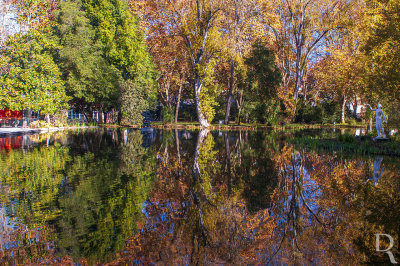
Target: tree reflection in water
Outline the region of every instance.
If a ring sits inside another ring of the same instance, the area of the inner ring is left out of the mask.
[[[82,134],[72,134],[68,136],[68,146],[62,146],[56,141],[53,146],[39,145],[29,150],[13,150],[1,153],[1,184],[8,186],[8,195],[3,195],[1,204],[16,225],[12,230],[17,231],[21,228],[35,228],[30,231],[37,231],[51,235],[51,239],[44,237],[47,241],[41,245],[55,244],[54,251],[44,250],[39,257],[31,252],[30,243],[40,241],[31,234],[19,235],[23,238],[14,245],[9,245],[2,257],[2,261],[20,261],[19,256],[15,256],[16,249],[25,255],[24,263],[36,263],[44,261],[59,262],[68,255],[74,261],[84,260],[90,263],[108,261],[115,257],[115,253],[124,248],[126,239],[136,232],[136,222],[144,217],[141,211],[142,204],[146,199],[154,179],[155,159],[155,149],[144,149],[141,145],[141,136],[139,131],[131,132],[126,145],[120,144],[121,137],[118,131],[109,131],[101,130],[94,132],[86,132]],[[12,244],[13,231],[10,236]]]
[[[27,148],[0,152],[1,218],[5,230],[1,236],[1,262],[25,264],[34,263],[93,262],[156,264],[336,264],[388,262],[387,255],[375,252],[375,233],[388,233],[398,240],[400,225],[399,209],[400,199],[399,160],[391,158],[359,158],[353,157],[345,158],[297,149],[285,141],[290,135],[283,136],[273,132],[259,132],[239,131],[235,132],[191,131],[155,131],[148,148],[142,147],[142,136],[138,130],[100,130],[44,137],[36,140]],[[400,259],[397,248],[393,254]]]

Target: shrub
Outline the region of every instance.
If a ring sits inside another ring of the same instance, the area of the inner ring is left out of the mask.
[[[297,103],[296,115],[295,120],[296,123],[308,123],[306,124],[315,123],[322,123],[322,118],[324,114],[322,106],[318,106],[314,105],[313,107],[310,103],[308,103],[301,99],[299,99]]]
[[[331,101],[319,102],[313,105],[309,103],[304,101],[303,99],[299,99],[297,103],[296,115],[295,120],[296,123],[308,123],[306,124],[315,123],[323,123],[330,124],[334,122],[340,122],[340,106],[337,102]]]
[[[129,80],[121,82],[121,110],[123,119],[123,123],[137,124],[141,124],[143,119],[142,112],[151,109],[155,106],[155,102],[156,96],[152,84],[140,83],[142,82]]]
[[[328,123],[330,124],[334,122],[339,122],[340,120],[341,109],[340,105],[336,102],[332,100],[328,101],[327,101],[320,103],[320,104],[323,110],[322,121],[322,123]]]
[[[162,109],[162,118],[164,123],[173,123],[175,117],[174,108],[172,107],[163,106]]]
[[[356,125],[357,123],[356,119],[352,118],[353,119],[348,119],[347,122],[349,125]]]
[[[51,127],[51,124],[46,122],[47,121],[41,120],[36,120],[38,121],[34,121],[29,124],[29,127],[32,128],[46,128]]]
[[[277,124],[279,119],[280,106],[280,102],[277,100],[270,100],[266,103],[261,104],[263,107],[263,112],[259,113],[263,116],[260,117],[260,122],[265,123],[270,126],[273,126]]]
[[[52,124],[52,126],[57,127],[64,127],[64,123],[63,122],[59,120],[55,120]]]
[[[178,118],[184,121],[196,121],[197,119],[197,114],[195,106],[195,104],[191,104],[193,105],[181,105],[179,111],[179,116]]]
[[[269,100],[266,102],[262,101],[252,102],[245,102],[242,112],[242,116],[249,117],[250,121],[269,125],[270,126],[276,125],[279,121],[280,117],[281,105],[279,100]]]

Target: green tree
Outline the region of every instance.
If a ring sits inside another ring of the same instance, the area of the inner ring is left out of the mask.
[[[277,94],[277,89],[281,80],[281,73],[275,63],[275,56],[272,50],[268,49],[265,45],[258,43],[254,43],[252,52],[245,62],[249,69],[247,78],[250,88],[248,91],[247,97],[249,102],[253,103],[256,119],[261,122],[265,122],[269,124],[273,124],[277,123],[278,113],[280,110],[280,103]]]
[[[152,77],[151,72],[152,68],[151,59],[146,49],[145,36],[139,25],[138,20],[130,13],[128,5],[125,1],[117,0],[102,0],[98,1],[92,0],[84,0],[83,2],[86,13],[95,29],[97,38],[102,42],[102,48],[106,59],[122,71],[123,79],[135,78],[138,76],[147,74],[150,82]]]
[[[59,110],[67,107],[68,98],[64,89],[60,71],[53,59],[52,54],[54,50],[58,48],[55,42],[46,37],[45,34],[35,30],[30,30],[27,34],[21,35],[16,35],[9,39],[4,48],[0,52],[0,69],[2,69],[2,74],[0,77],[0,108],[6,108],[16,110],[30,109],[36,111],[46,114],[53,114]]]
[[[123,89],[120,92],[120,103],[123,116],[130,122],[138,123],[137,114],[151,107],[155,99],[156,92],[155,73],[149,52],[147,50],[144,32],[140,29],[138,21],[130,12],[128,5],[125,1],[117,0],[102,0],[98,1],[90,0],[84,0],[83,5],[87,15],[90,19],[90,24],[94,27],[95,31],[96,40],[100,41],[104,59],[110,64],[120,70],[124,81],[121,85]],[[143,104],[147,102],[150,104]]]
[[[81,2],[66,1],[61,3],[56,25],[53,32],[55,38],[60,45],[57,57],[59,61],[68,94],[73,97],[72,104],[76,109],[87,113],[94,110],[108,110],[117,106],[119,95],[119,91],[120,71],[113,65],[109,64],[103,55],[102,46],[101,42],[95,38],[95,29],[89,24],[89,20],[85,16],[85,12],[81,10]]]

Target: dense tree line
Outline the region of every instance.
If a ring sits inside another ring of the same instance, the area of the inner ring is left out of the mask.
[[[199,2],[184,0],[176,0],[166,4],[162,1],[147,0],[142,2],[131,1],[131,8],[141,17],[148,32],[155,64],[165,73],[159,81],[159,98],[164,105],[173,105],[182,93],[181,88],[186,89],[187,98],[195,98],[200,125],[206,126],[213,120],[241,120],[273,124],[292,121],[325,123],[346,122],[347,118],[359,118],[359,106],[366,103],[382,103],[391,117],[395,119],[398,102],[395,95],[399,85],[397,54],[400,41],[398,35],[399,1],[370,1],[356,0],[352,1],[330,0],[318,1],[306,0],[272,1],[244,0]],[[272,58],[266,61],[264,56],[251,57],[262,47]],[[256,77],[273,77],[277,80],[270,83],[259,82]],[[164,61],[179,61],[181,68],[178,72],[174,65],[165,65]],[[366,119],[370,114],[362,112]]]
[[[34,5],[36,14],[43,14],[38,18],[25,17],[29,7],[15,8],[21,25],[27,25],[26,30],[14,35],[2,46],[0,68],[2,72],[0,81],[1,95],[1,107],[17,110],[28,109],[51,115],[68,107],[84,114],[90,122],[92,111],[108,112],[114,110],[118,115],[118,120],[124,119],[127,123],[136,123],[140,120],[140,112],[153,107],[156,98],[154,78],[155,71],[146,47],[145,36],[138,23],[137,19],[132,15],[125,1],[65,1],[57,3],[57,7],[49,14],[47,1],[41,1],[42,5]],[[21,2],[17,1],[11,4],[17,7]]]
[[[321,123],[346,122],[347,118],[360,118],[358,110],[360,105],[382,103],[392,120],[396,120],[399,103],[398,92],[400,82],[398,57],[400,44],[399,32],[400,0],[348,0],[305,0],[273,1],[250,0],[208,1],[176,0],[170,2],[151,0],[125,2],[116,0],[86,1],[11,0],[7,5],[9,12],[16,15],[21,33],[12,35],[0,31],[2,42],[0,64],[0,107],[15,109],[30,109],[47,114],[53,114],[68,106],[88,115],[92,111],[118,113],[118,122],[139,123],[142,110],[155,108],[157,103],[162,106],[163,122],[175,122],[179,120],[197,120],[204,128],[217,120],[274,124],[292,121]],[[368,118],[372,114],[362,112],[363,118]]]

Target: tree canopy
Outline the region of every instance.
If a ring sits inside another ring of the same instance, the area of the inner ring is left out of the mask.
[[[54,114],[55,112],[67,107],[68,97],[64,88],[60,70],[58,66],[53,59],[52,54],[58,47],[56,43],[49,39],[42,33],[36,30],[32,29],[28,33],[15,35],[9,39],[5,46],[1,51],[0,64],[2,71],[0,78],[0,108],[6,108],[14,110],[20,110],[29,109],[47,114]]]
[[[89,23],[89,19],[85,15],[80,2],[65,1],[60,4],[60,10],[57,19],[57,23],[54,29],[54,37],[59,44],[60,48],[57,52],[56,57],[62,71],[67,92],[73,98],[72,103],[74,107],[83,112],[88,111],[101,109],[106,110],[110,109],[118,103],[119,93],[120,71],[113,65],[107,62],[103,55],[102,45],[100,41],[96,39],[95,30]]]

